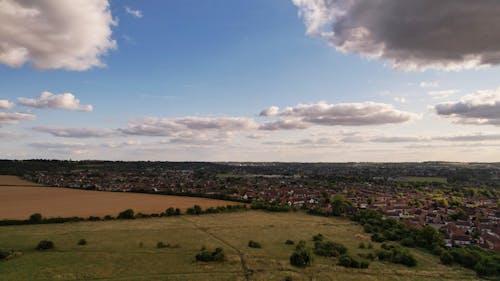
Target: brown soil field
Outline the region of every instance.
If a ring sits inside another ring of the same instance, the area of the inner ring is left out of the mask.
[[[16,176],[0,175],[0,185],[7,186],[41,186],[40,184],[28,181],[23,179]]]
[[[45,217],[69,217],[76,216],[80,217],[97,216],[102,217],[106,215],[116,216],[120,212],[131,207],[135,212],[150,213],[159,213],[164,211],[170,207],[179,208],[184,211],[195,204],[199,205],[204,209],[209,207],[224,206],[238,203],[227,201],[192,197],[113,192],[90,191],[66,188],[36,186],[36,184],[11,176],[0,176],[0,219],[27,219],[32,213],[40,213]],[[21,182],[26,185],[20,185]]]

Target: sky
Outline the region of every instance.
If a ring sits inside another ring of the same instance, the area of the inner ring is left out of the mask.
[[[388,0],[192,0],[174,1],[40,0],[36,1],[0,0],[0,159],[73,159],[180,161],[406,162],[423,161],[497,162],[500,158],[500,31],[500,7],[495,0],[430,0],[410,1]]]

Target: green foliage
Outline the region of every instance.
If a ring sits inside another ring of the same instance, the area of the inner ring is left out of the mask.
[[[135,212],[131,209],[128,209],[123,211],[118,214],[117,219],[133,219],[135,218],[134,213]]]
[[[402,264],[411,267],[417,266],[417,262],[415,258],[408,250],[403,248],[399,246],[395,246],[383,244],[381,246],[383,250],[378,251],[377,254],[378,259],[382,261],[388,261],[393,263]]]
[[[342,244],[330,241],[316,241],[314,245],[314,253],[319,256],[332,257],[334,257],[345,254],[347,252],[347,248],[343,245]]]
[[[445,251],[440,255],[440,259],[441,263],[446,264],[444,265],[449,265],[453,263],[453,255],[447,251]]]
[[[84,239],[80,239],[77,244],[78,245],[82,245],[80,246],[87,245],[87,241]]]
[[[268,203],[270,202],[258,201],[253,201],[250,206],[251,209],[257,209],[269,211],[274,212],[288,212],[292,210],[293,208],[287,205],[282,205],[276,202]]]
[[[262,248],[261,244],[258,242],[251,240],[248,243],[248,247],[253,248]]]
[[[338,265],[345,266],[343,267],[358,268],[368,268],[369,264],[369,262],[367,261],[360,261],[346,254],[342,254],[344,255],[340,256]]]
[[[203,248],[201,250],[195,257],[197,261],[208,262],[222,262],[225,260],[225,256],[224,252],[222,248],[218,247],[212,252],[209,251]]]
[[[296,243],[292,240],[286,240],[285,243],[287,245],[293,245]]]
[[[500,276],[500,253],[496,252],[488,252],[481,249],[477,247],[470,247],[468,248],[452,248],[449,252],[453,258],[453,262],[455,262],[465,267],[472,269],[476,271],[478,275],[485,276]]]
[[[35,213],[30,216],[28,221],[33,224],[43,223],[42,222],[42,215],[39,213]]]
[[[358,246],[360,249],[365,249],[366,247],[364,242],[360,242]]]
[[[324,240],[324,236],[320,233],[314,236],[313,237],[313,241],[322,241]]]
[[[312,256],[310,252],[304,248],[300,248],[302,249],[296,249],[292,254],[290,257],[290,264],[294,266],[303,268],[311,265],[312,263]]]
[[[54,247],[54,243],[51,241],[47,240],[44,240],[40,241],[35,249],[38,250],[46,250],[53,249]]]

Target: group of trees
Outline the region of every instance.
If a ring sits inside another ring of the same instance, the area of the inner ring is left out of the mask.
[[[477,247],[469,247],[467,248],[453,248],[449,250],[443,252],[440,257],[441,262],[444,264],[450,265],[454,263],[459,264],[467,268],[472,269],[476,271],[478,275],[485,276],[500,276],[500,253],[496,252],[488,252],[481,249]]]
[[[290,257],[290,264],[294,266],[303,268],[311,265],[313,260],[313,257],[311,253],[306,247],[306,243],[304,240],[300,240],[296,247],[294,251]]]
[[[440,232],[429,226],[419,229],[413,227],[409,227],[394,219],[382,219],[382,216],[379,212],[371,210],[362,210],[351,218],[363,225],[365,232],[372,234],[372,239],[374,242],[395,241],[400,241],[402,245],[409,247],[419,247],[437,251],[444,245],[444,240]]]
[[[384,261],[388,261],[393,263],[402,264],[407,266],[412,267],[417,265],[417,261],[415,257],[406,249],[400,246],[389,245],[387,244],[382,244],[382,249],[377,252],[377,256],[379,260]]]

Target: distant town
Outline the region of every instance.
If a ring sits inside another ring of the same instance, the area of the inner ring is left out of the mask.
[[[442,232],[447,247],[457,246],[464,247],[475,245],[486,250],[500,251],[500,163],[454,163],[436,162],[414,163],[205,163],[183,162],[120,162],[98,161],[56,161],[34,160],[19,161],[3,160],[0,164],[0,173],[20,175],[24,178],[47,186],[118,192],[139,192],[207,197],[246,202],[261,202],[289,208],[300,209],[325,214],[333,213],[335,207],[332,198],[341,196],[348,204],[341,211],[347,215],[352,215],[364,209],[379,211],[385,218],[393,218],[407,225],[419,228],[429,225]]]

